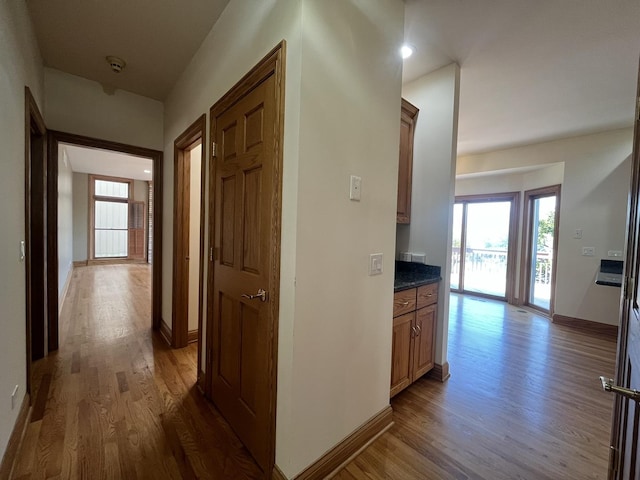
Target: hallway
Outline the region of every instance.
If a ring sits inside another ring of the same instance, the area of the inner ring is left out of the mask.
[[[195,342],[185,349],[171,350],[159,335],[151,332],[150,297],[151,266],[139,264],[76,267],[60,319],[60,351],[34,364],[34,383],[33,411],[11,478],[114,479],[166,479],[222,478],[247,479],[258,478],[259,471],[242,445],[213,407],[195,388],[197,364]]]

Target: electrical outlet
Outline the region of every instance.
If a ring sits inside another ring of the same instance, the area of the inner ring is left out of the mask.
[[[575,229],[574,232],[573,238],[576,239],[581,239],[583,235],[583,230],[581,229]]]
[[[361,177],[352,175],[350,177],[350,200],[356,201],[360,201],[361,197]]]
[[[623,253],[622,251],[614,250],[609,250],[608,252],[608,256],[611,257],[622,257]]]

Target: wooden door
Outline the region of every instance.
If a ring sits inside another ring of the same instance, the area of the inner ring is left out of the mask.
[[[640,445],[638,441],[640,429],[640,394],[634,394],[633,390],[640,390],[640,314],[638,280],[640,272],[640,213],[639,209],[640,189],[640,95],[639,92],[636,110],[634,140],[632,159],[632,176],[624,278],[625,284],[620,320],[615,384],[602,378],[605,389],[622,393],[615,396],[612,430],[611,452],[609,466],[609,479],[640,479]],[[617,387],[631,390],[626,392]],[[640,93],[640,77],[638,90]]]
[[[412,383],[412,366],[414,351],[414,343],[413,338],[415,329],[414,324],[415,316],[415,312],[411,312],[394,318],[393,323],[392,346],[392,365],[390,395],[392,397]]]
[[[416,332],[414,341],[415,345],[413,355],[413,376],[412,381],[414,381],[432,369],[434,365],[434,331],[436,320],[437,305],[435,304],[417,310],[416,315],[415,326]]]
[[[208,368],[212,376],[212,399],[266,474],[272,468],[274,459],[276,342],[279,271],[281,164],[281,85],[279,75],[281,46],[211,109],[212,135],[215,145],[213,193],[213,240],[215,254],[211,269],[213,278],[210,300],[212,307],[212,368]]]
[[[129,203],[128,234],[128,256],[132,259],[145,259],[145,247],[146,243],[145,230],[145,206],[143,201],[133,201]]]

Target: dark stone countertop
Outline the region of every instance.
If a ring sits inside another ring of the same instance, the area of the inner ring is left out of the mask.
[[[394,292],[396,292],[429,284],[436,283],[441,281],[441,267],[410,262],[396,261],[395,267]]]

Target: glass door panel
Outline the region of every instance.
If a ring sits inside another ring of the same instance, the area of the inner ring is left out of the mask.
[[[551,287],[552,283],[553,247],[554,243],[555,225],[556,195],[531,199],[531,236],[529,240],[531,247],[531,255],[529,259],[529,303],[546,311],[550,310]]]
[[[493,202],[471,203],[467,204],[465,254],[463,276],[464,291],[506,298],[507,266],[511,201],[491,201]]]
[[[461,255],[460,255],[462,243],[463,217],[464,204],[455,202],[453,210],[453,223],[452,246],[450,285],[451,290],[460,290],[461,286],[460,282],[461,276]]]

